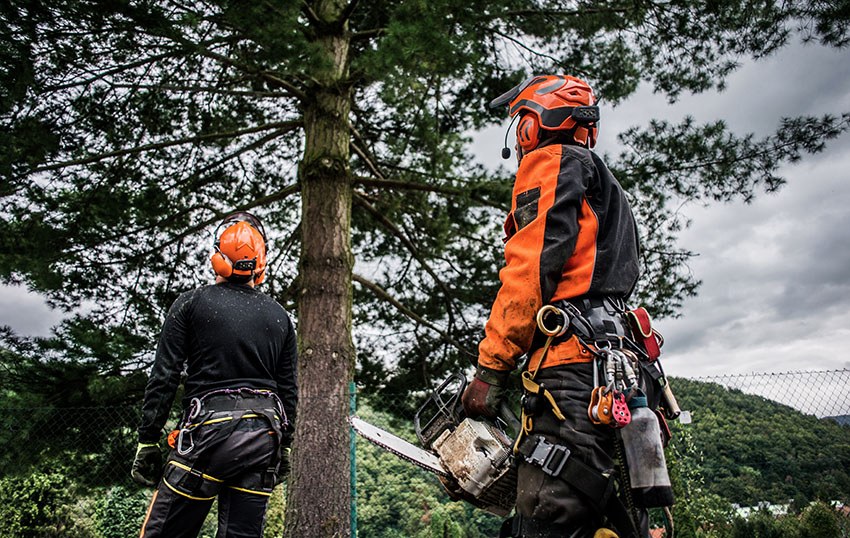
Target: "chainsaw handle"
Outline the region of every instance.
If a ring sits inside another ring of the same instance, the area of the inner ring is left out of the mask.
[[[498,417],[506,423],[513,431],[515,435],[519,433],[521,429],[521,423],[519,419],[515,414],[506,400],[502,399],[500,403]]]

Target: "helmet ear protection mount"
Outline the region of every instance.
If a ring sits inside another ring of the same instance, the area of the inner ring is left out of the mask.
[[[264,280],[266,260],[266,234],[261,221],[254,215],[243,211],[228,214],[214,231],[214,251],[210,259],[215,274],[228,279],[235,276],[247,279],[252,279],[255,285],[259,284]],[[218,234],[224,226],[224,231]]]
[[[540,124],[535,115],[531,114],[525,114],[519,121],[516,130],[516,137],[517,145],[521,148],[523,152],[528,152],[536,148],[540,141]]]

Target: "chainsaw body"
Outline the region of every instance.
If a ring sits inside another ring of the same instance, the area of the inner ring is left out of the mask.
[[[453,498],[461,499],[498,516],[506,516],[515,506],[517,476],[512,454],[512,440],[505,430],[505,425],[516,420],[511,414],[503,421],[477,420],[465,417],[460,400],[466,385],[466,377],[456,372],[431,394],[414,416],[414,426],[418,439],[424,448],[436,454],[448,476],[441,477],[442,484]],[[503,414],[511,413],[506,409]]]

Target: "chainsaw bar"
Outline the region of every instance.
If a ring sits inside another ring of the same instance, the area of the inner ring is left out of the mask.
[[[436,455],[390,433],[370,424],[355,416],[350,416],[349,421],[352,427],[357,434],[374,444],[394,454],[400,458],[410,462],[428,471],[444,477],[449,477],[449,475]]]

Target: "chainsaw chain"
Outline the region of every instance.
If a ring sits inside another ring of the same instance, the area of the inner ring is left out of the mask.
[[[393,454],[398,457],[415,465],[429,472],[448,478],[449,474],[446,472],[435,469],[401,452],[396,450],[389,446],[378,442],[375,440],[368,437],[361,436],[369,442]]]

